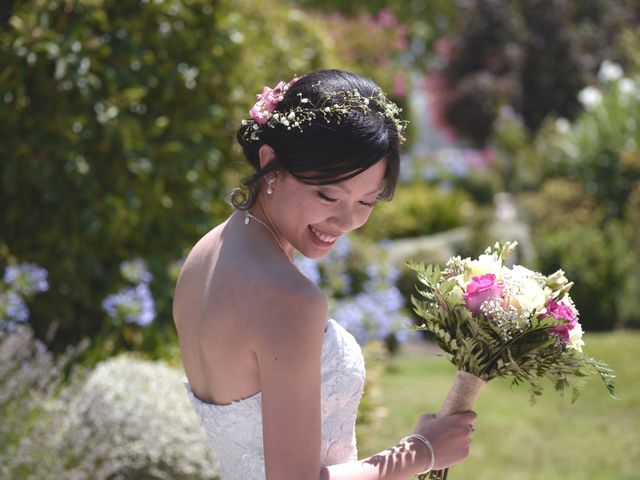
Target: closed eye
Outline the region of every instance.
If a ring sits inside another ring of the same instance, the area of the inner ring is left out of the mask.
[[[322,199],[329,202],[335,202],[338,200],[330,197],[329,197],[320,191],[318,191],[318,196]]]
[[[369,202],[360,201],[360,205],[361,204],[367,207],[372,208],[376,205],[377,201]]]

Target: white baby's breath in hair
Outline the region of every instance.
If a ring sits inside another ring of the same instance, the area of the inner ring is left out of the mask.
[[[404,133],[408,122],[400,117],[402,110],[381,91],[378,91],[370,97],[362,96],[357,89],[338,91],[324,91],[319,103],[315,104],[301,93],[298,93],[298,106],[284,112],[274,112],[277,104],[293,82],[285,85],[281,81],[274,90],[266,88],[250,112],[252,119],[241,120],[243,126],[251,126],[243,132],[246,141],[258,141],[264,128],[273,128],[279,125],[285,126],[287,130],[296,129],[303,132],[303,125],[310,123],[320,116],[327,123],[335,122],[339,124],[351,111],[356,110],[366,113],[376,113],[392,120],[397,128],[401,143],[405,141]],[[283,92],[274,98],[272,91]],[[320,88],[322,83],[317,83],[312,87]],[[382,112],[373,109],[372,104],[377,106]]]

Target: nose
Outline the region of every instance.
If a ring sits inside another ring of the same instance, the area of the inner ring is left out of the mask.
[[[329,222],[334,227],[341,232],[346,233],[354,228],[354,215],[352,211],[347,208],[343,208],[330,217]]]

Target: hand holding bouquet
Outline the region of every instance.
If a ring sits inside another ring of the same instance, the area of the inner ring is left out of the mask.
[[[610,395],[614,396],[613,371],[603,362],[583,353],[582,329],[578,319],[578,312],[568,293],[572,285],[560,270],[547,277],[518,265],[507,267],[504,262],[516,247],[517,242],[496,243],[477,259],[454,257],[449,259],[443,271],[437,266],[411,262],[408,266],[417,273],[419,297],[412,297],[415,311],[425,322],[416,329],[432,332],[443,350],[457,369],[456,379],[438,415],[446,415],[470,410],[485,383],[497,377],[510,377],[514,384],[530,383],[532,401],[542,393],[541,382],[546,376],[560,393],[572,386],[574,402],[584,377],[595,374],[601,377]],[[447,471],[427,474],[430,479],[446,478]]]

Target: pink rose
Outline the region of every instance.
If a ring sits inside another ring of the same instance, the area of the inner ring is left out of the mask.
[[[466,288],[466,292],[463,296],[467,307],[474,315],[479,315],[481,305],[488,299],[501,297],[505,286],[497,283],[496,276],[493,274],[485,274],[480,276],[473,276]]]
[[[552,299],[546,304],[546,313],[540,314],[537,318],[546,318],[551,316],[558,320],[564,320],[565,324],[549,328],[548,332],[556,335],[562,339],[564,343],[568,343],[570,338],[570,330],[574,329],[577,324],[577,318],[573,309],[568,305],[563,302],[559,303]]]
[[[257,101],[251,109],[250,112],[250,116],[261,126],[265,124],[270,118],[281,99],[280,98],[293,83],[299,79],[296,76],[293,80],[286,84],[281,80],[273,89],[264,86],[262,93],[257,95]]]

